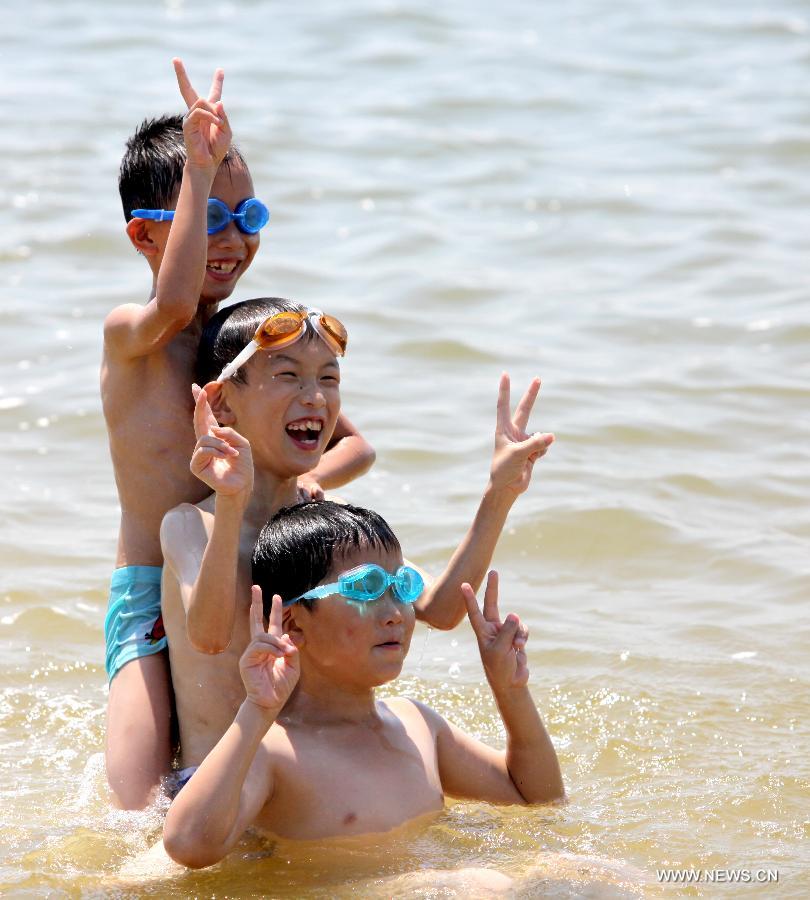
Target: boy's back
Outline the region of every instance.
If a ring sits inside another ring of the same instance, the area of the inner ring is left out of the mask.
[[[189,391],[201,326],[196,321],[166,345],[145,355],[127,359],[115,345],[114,340],[105,340],[101,372],[101,396],[121,509],[121,519],[116,566],[139,565],[159,567],[162,563],[159,535],[161,519],[169,509],[184,501],[199,502],[210,490],[190,472],[188,463],[195,441],[192,419],[193,399]]]

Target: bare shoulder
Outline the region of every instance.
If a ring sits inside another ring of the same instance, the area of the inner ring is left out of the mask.
[[[203,508],[204,501],[199,505],[182,503],[169,510],[163,518],[160,530],[160,540],[165,560],[170,564],[182,555],[195,554],[200,548],[204,548],[207,543],[213,523],[213,514]]]
[[[123,350],[131,333],[133,328],[144,315],[144,308],[141,304],[133,303],[127,303],[118,306],[108,313],[104,321],[103,332],[105,348],[115,356],[117,352]]]
[[[379,701],[390,712],[406,725],[411,724],[424,723],[434,734],[444,723],[444,719],[432,708],[421,702],[410,698],[400,696],[387,698]]]

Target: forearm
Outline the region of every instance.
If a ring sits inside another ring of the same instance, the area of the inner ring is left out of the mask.
[[[507,736],[506,763],[511,778],[516,788],[528,804],[549,802],[564,797],[564,786],[556,752],[527,686],[493,692],[504,724]]]
[[[245,820],[242,797],[244,783],[262,739],[276,718],[277,711],[261,709],[249,700],[244,700],[232,724],[173,802],[165,819],[163,840],[167,852],[177,863],[196,868],[211,865],[223,858],[233,846],[249,823]],[[263,798],[250,798],[255,805],[261,805]]]
[[[207,259],[207,203],[216,169],[195,167],[186,162],[183,174],[178,200],[156,286],[156,299],[158,304],[185,314],[190,323],[197,310]]]
[[[190,643],[199,651],[209,653],[221,653],[230,645],[235,615],[240,532],[244,509],[244,500],[238,497],[218,495],[215,499],[215,512],[212,533],[204,551],[199,571],[195,580],[187,610],[186,625]]]
[[[360,434],[351,434],[339,438],[335,444],[323,454],[319,463],[308,475],[325,489],[333,489],[338,488],[357,478],[370,469],[374,462],[376,455],[370,444]]]
[[[451,558],[443,573],[427,588],[423,597],[417,604],[417,616],[437,628],[448,629],[455,627],[464,616],[466,610],[464,597],[461,591],[461,583],[468,582],[475,591],[481,584],[489,566],[498,540],[509,512],[516,498],[515,493],[504,490],[497,490],[488,484],[470,528]]]

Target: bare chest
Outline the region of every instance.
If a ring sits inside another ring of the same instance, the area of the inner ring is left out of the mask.
[[[439,778],[434,740],[428,732],[405,733],[395,728],[378,732],[330,734],[329,730],[301,741],[294,734],[290,742],[291,754],[280,766],[273,796],[255,823],[281,837],[303,840],[380,833],[392,830],[411,820],[443,809],[443,795]]]

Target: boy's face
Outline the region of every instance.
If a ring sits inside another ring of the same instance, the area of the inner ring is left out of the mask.
[[[255,465],[267,469],[284,478],[300,475],[311,470],[317,465],[331,438],[340,409],[340,371],[336,357],[322,339],[307,334],[295,343],[273,354],[261,350],[245,365],[246,383],[225,382],[222,389],[232,415],[232,425],[250,442]]]
[[[224,229],[208,236],[207,262],[200,298],[202,304],[216,304],[228,298],[233,291],[238,280],[250,265],[258,249],[260,241],[259,234],[248,234],[239,230],[233,220]],[[241,201],[254,196],[253,184],[248,170],[237,158],[223,164],[218,169],[209,196],[221,200],[233,211]],[[154,271],[158,271],[164,258],[171,222],[152,222],[150,226],[150,233],[157,247]],[[168,208],[175,210],[180,188]]]
[[[302,665],[310,672],[341,686],[363,690],[389,682],[399,675],[408,652],[415,622],[414,606],[396,599],[390,587],[379,599],[361,603],[349,600],[337,594],[316,600],[313,610],[308,610],[299,603],[292,606],[290,615],[296,626],[291,632],[294,641],[299,628]],[[375,563],[392,574],[404,563],[401,552],[356,547],[350,552],[335,554],[332,567],[321,584],[335,583],[341,574],[364,563]]]

